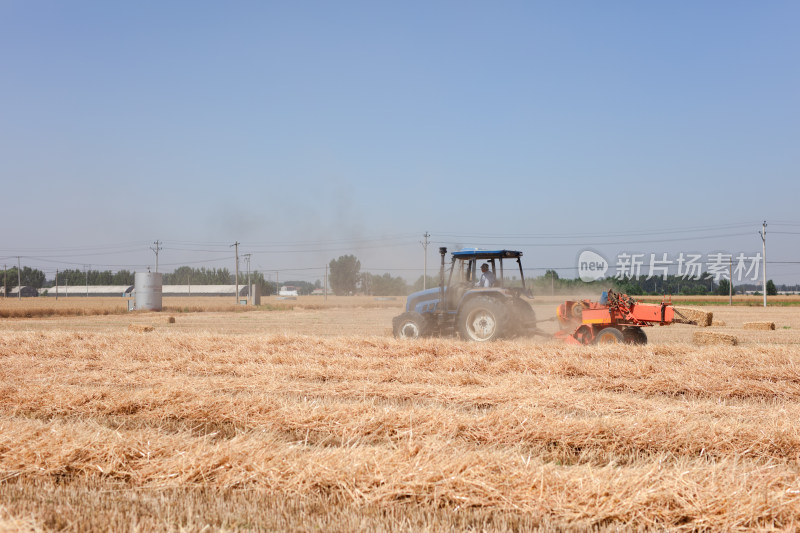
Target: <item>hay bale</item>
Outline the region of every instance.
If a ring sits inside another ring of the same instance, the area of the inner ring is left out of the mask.
[[[748,322],[743,325],[744,329],[753,330],[776,330],[775,322]]]
[[[675,315],[674,322],[679,323],[697,325],[702,327],[706,327],[712,325],[713,319],[713,313],[699,309],[686,307],[673,307]]]
[[[693,335],[693,343],[697,345],[729,345],[733,346],[738,344],[738,339],[732,335],[714,332],[700,331],[695,331]]]
[[[167,323],[168,323],[172,324],[176,322],[176,321],[175,317],[171,316],[167,318]]]
[[[726,326],[726,322],[721,320],[713,319],[712,322],[712,326]]]
[[[141,332],[150,332],[154,331],[155,327],[148,325],[130,324],[128,328],[130,331]]]

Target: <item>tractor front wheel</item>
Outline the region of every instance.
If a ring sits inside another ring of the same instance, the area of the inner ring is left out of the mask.
[[[407,339],[414,339],[419,338],[427,334],[427,322],[425,318],[422,314],[415,312],[407,312],[398,316],[393,319],[393,333],[396,338]]]
[[[501,337],[506,327],[506,315],[504,307],[490,297],[476,297],[465,304],[459,314],[458,325],[459,333],[462,339],[479,342],[493,341]]]

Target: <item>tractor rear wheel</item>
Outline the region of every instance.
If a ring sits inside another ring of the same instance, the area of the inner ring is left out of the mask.
[[[407,339],[415,339],[424,336],[428,333],[427,322],[425,318],[422,314],[415,312],[407,312],[398,316],[393,319],[393,333],[396,338]]]
[[[647,336],[645,332],[639,327],[630,327],[623,330],[623,335],[626,343],[633,344],[647,344]]]
[[[465,304],[459,314],[457,322],[459,333],[462,339],[479,342],[494,341],[502,336],[507,326],[507,315],[505,307],[492,298],[486,297],[476,297]]]
[[[597,334],[594,339],[594,344],[617,344],[626,342],[624,335],[621,331],[613,327],[606,327]]]

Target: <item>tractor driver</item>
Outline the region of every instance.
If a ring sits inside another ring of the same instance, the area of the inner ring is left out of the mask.
[[[496,278],[495,274],[489,270],[489,264],[485,263],[481,265],[481,270],[482,274],[480,280],[476,284],[476,286],[481,287],[491,287],[495,284]]]

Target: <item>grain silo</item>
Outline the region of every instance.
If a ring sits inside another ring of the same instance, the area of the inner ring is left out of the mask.
[[[138,272],[135,275],[135,309],[139,310],[162,311],[162,273]]]

